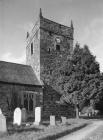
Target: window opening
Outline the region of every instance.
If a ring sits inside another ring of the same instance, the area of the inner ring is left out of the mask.
[[[50,49],[49,47],[48,50],[49,54],[51,50]]]
[[[56,45],[56,50],[59,51],[60,51],[60,45]]]
[[[33,101],[30,97],[29,102],[29,111],[33,111]]]
[[[31,56],[33,53],[33,41],[31,44]]]

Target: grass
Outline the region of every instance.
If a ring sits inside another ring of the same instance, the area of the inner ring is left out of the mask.
[[[54,140],[58,138],[68,134],[77,130],[86,126],[89,122],[88,120],[80,119],[68,119],[67,123],[65,125],[61,124],[63,123],[57,122],[57,125],[53,126],[47,125],[48,124],[49,123],[44,123],[43,125],[42,124],[38,126],[32,126],[34,125],[27,126],[23,125],[18,127],[19,126],[15,126],[9,125],[8,128],[8,133],[0,136],[0,140]],[[46,124],[46,125],[44,125],[45,124]]]

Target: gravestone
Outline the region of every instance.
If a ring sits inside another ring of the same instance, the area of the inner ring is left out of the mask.
[[[6,123],[6,119],[4,115],[3,116],[2,112],[0,108],[0,132],[5,133],[7,130]]]
[[[50,118],[50,124],[51,126],[55,126],[55,116],[51,115]]]
[[[0,114],[2,114],[2,110],[0,108]]]
[[[62,116],[61,118],[62,120],[62,124],[66,124],[67,120],[65,119],[67,118]]]
[[[20,108],[16,108],[14,112],[14,119],[13,117],[14,121],[13,119],[13,124],[21,125],[22,117],[21,109]]]
[[[35,120],[34,125],[39,125],[41,121],[41,107],[36,107],[35,110]]]
[[[81,116],[81,112],[79,112],[79,116]]]
[[[27,113],[25,108],[22,108],[21,113],[22,111],[22,122],[26,122],[27,117]]]

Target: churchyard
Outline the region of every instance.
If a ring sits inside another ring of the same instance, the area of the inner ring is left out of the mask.
[[[23,109],[17,108],[14,110],[13,119],[12,121],[7,121],[5,116],[3,114],[1,109],[0,112],[0,140],[36,140],[53,139],[53,140],[60,137],[70,133],[84,127],[88,124],[90,123],[90,121],[82,119],[70,119],[72,118],[67,119],[67,118],[63,116],[59,117],[62,118],[58,120],[57,121],[55,116],[51,115],[49,120],[45,121],[41,121],[41,109],[40,107],[36,107],[35,110],[35,119],[28,120],[27,117],[26,109],[24,107]]]

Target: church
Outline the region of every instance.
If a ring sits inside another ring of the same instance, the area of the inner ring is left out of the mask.
[[[26,63],[25,65],[8,62],[0,61],[0,107],[5,115],[9,116],[11,112],[16,108],[14,107],[25,107],[27,111],[28,115],[28,117],[33,117],[35,113],[35,107],[40,106],[42,109],[42,115],[45,119],[47,116],[47,118],[51,115],[55,115],[57,116],[62,115],[66,116],[71,115],[68,107],[66,106],[61,106],[55,103],[61,98],[60,92],[54,89],[52,84],[51,86],[50,80],[52,76],[53,71],[55,70],[57,66],[57,61],[59,65],[60,64],[62,59],[66,59],[69,56],[71,56],[73,49],[73,40],[74,29],[72,21],[70,27],[60,24],[46,18],[42,16],[42,11],[40,8],[40,12],[37,20],[33,28],[30,33],[28,31],[27,33],[26,42],[27,40],[26,51]]]

